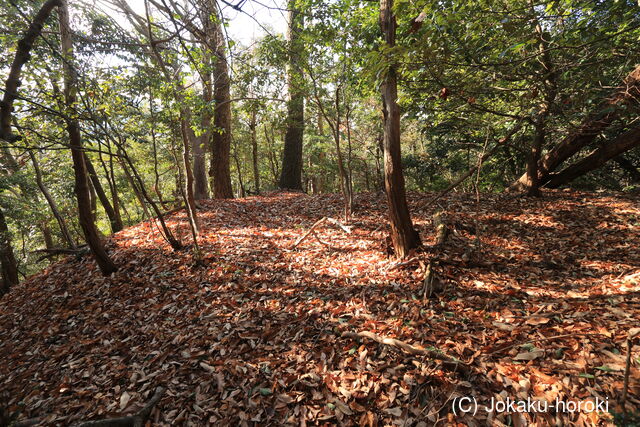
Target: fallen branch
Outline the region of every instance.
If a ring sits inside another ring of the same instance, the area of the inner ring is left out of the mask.
[[[148,419],[154,407],[160,400],[165,391],[163,387],[158,387],[152,397],[144,407],[136,413],[128,416],[98,420],[81,422],[73,426],[75,427],[143,427]],[[15,422],[9,425],[16,427],[30,427],[44,422],[48,416],[44,416]]]
[[[38,258],[36,262],[40,262],[46,259],[54,257],[60,255],[74,255],[78,257],[84,255],[90,254],[90,250],[88,246],[86,245],[79,246],[75,248],[57,248],[41,249],[33,251],[32,253],[37,253],[44,254]]]
[[[319,220],[315,222],[307,232],[296,241],[292,247],[292,249],[295,248],[306,239],[309,235],[313,234],[318,240],[320,240],[314,231],[316,227],[325,222],[328,222],[338,227],[348,234],[351,234],[352,230],[351,227],[343,225],[340,221],[329,217],[324,217]],[[324,242],[320,242],[324,244]]]
[[[295,242],[292,248],[295,248],[311,234],[312,234],[315,228],[319,225],[326,221],[327,219],[328,218],[324,217],[319,220],[315,222],[309,230]]]
[[[327,222],[328,222],[342,229],[345,233],[350,234],[352,233],[352,227],[343,225],[340,221],[329,217],[326,217]]]
[[[77,427],[140,427],[144,426],[152,411],[156,404],[159,402],[163,395],[165,390],[163,387],[158,387],[152,397],[142,409],[136,413],[128,416],[83,422],[74,425]]]
[[[438,350],[433,350],[417,347],[400,340],[392,338],[384,337],[368,331],[354,332],[344,331],[340,337],[355,339],[368,338],[378,343],[390,346],[402,350],[407,353],[414,355],[421,355],[429,357],[433,359],[444,361],[449,363],[465,365],[463,362],[455,358],[449,356]]]

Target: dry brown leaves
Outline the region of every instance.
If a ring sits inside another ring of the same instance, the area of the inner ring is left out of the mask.
[[[347,425],[476,425],[525,422],[597,425],[609,422],[605,414],[550,414],[453,416],[450,401],[459,396],[475,396],[482,405],[493,397],[563,399],[608,398],[613,411],[622,393],[626,332],[640,323],[640,211],[637,200],[614,195],[552,192],[539,201],[485,195],[479,209],[471,196],[451,195],[430,211],[419,211],[430,195],[411,196],[415,222],[426,244],[432,243],[431,216],[436,209],[444,209],[457,230],[439,256],[438,275],[446,284],[444,292],[424,303],[420,298],[424,262],[430,257],[429,249],[415,254],[416,261],[399,266],[385,255],[385,204],[382,195],[358,195],[352,235],[327,224],[317,228],[317,235],[328,247],[311,237],[294,250],[291,245],[322,216],[340,217],[341,197],[276,194],[233,201],[208,201],[200,211],[206,266],[194,268],[189,251],[172,252],[149,221],[114,235],[109,248],[121,269],[110,278],[102,278],[91,258],[67,258],[18,286],[0,301],[0,385],[8,411],[20,413],[20,418],[43,417],[44,424],[65,425],[84,420],[136,412],[160,384],[168,389],[151,416],[156,425],[342,424]],[[445,353],[471,364],[467,374],[446,369],[439,361],[404,353],[374,342],[340,338],[342,331],[367,331]],[[627,408],[640,411],[640,345],[633,346],[631,385]],[[184,212],[170,216],[169,225],[188,242],[189,235]]]

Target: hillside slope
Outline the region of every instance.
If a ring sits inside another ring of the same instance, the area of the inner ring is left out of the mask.
[[[636,199],[616,195],[552,192],[542,200],[509,199],[502,196],[483,196],[479,205],[468,195],[452,195],[440,203],[456,231],[438,256],[443,260],[435,268],[446,289],[426,302],[420,297],[428,249],[401,265],[386,257],[385,202],[381,195],[358,195],[352,234],[325,223],[294,249],[292,244],[323,216],[339,217],[341,198],[335,195],[276,194],[231,201],[207,201],[200,210],[205,267],[194,267],[189,251],[173,252],[148,221],[114,235],[108,248],[121,269],[111,277],[102,277],[90,257],[64,259],[23,282],[0,301],[0,388],[8,412],[20,411],[20,419],[41,417],[44,424],[58,425],[134,412],[147,402],[159,384],[168,389],[151,415],[155,425],[317,424],[376,425],[431,425],[455,420],[474,426],[497,414],[452,415],[451,399],[472,394],[483,404],[502,391],[503,397],[561,399],[608,398],[612,412],[621,396],[627,330],[640,324],[640,205]],[[369,340],[342,337],[342,333],[366,331],[439,351],[468,363],[468,369],[453,369],[450,365]],[[411,208],[425,244],[433,243],[432,216],[435,209],[422,210],[430,195],[411,195]],[[640,412],[640,342],[636,342],[627,408]],[[594,414],[557,414],[564,423],[606,423],[607,417]],[[184,241],[190,241],[186,216],[181,212],[169,216],[169,224]],[[517,416],[538,419],[542,426],[552,421],[549,414]],[[497,419],[508,423],[505,413]]]

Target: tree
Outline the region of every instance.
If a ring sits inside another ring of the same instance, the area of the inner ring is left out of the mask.
[[[304,129],[304,106],[303,75],[300,63],[302,56],[303,44],[301,34],[304,24],[304,17],[295,0],[289,0],[288,5],[289,12],[287,37],[288,41],[288,55],[287,82],[288,90],[287,113],[287,125],[284,143],[284,147],[281,173],[279,183],[280,189],[302,190],[303,139]]]
[[[381,91],[383,102],[384,130],[384,177],[391,229],[391,238],[396,255],[400,258],[406,257],[412,249],[422,245],[419,235],[413,226],[406,199],[404,177],[401,162],[400,135],[400,113],[397,101],[397,78],[396,69],[392,59],[381,85]],[[391,49],[395,46],[396,32],[396,20],[393,10],[393,0],[380,0],[380,26],[387,49]]]
[[[58,10],[59,25],[64,78],[64,92],[66,107],[66,115],[65,119],[73,163],[75,182],[74,190],[76,195],[78,210],[79,221],[87,243],[92,252],[101,271],[105,275],[110,275],[118,269],[107,253],[102,243],[93,219],[89,189],[89,182],[79,123],[76,114],[77,73],[74,63],[74,55],[69,18],[68,5],[66,0],[61,0]]]

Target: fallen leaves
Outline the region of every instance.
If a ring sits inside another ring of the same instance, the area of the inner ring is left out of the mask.
[[[154,425],[338,424],[367,426],[454,423],[471,425],[526,422],[550,423],[542,414],[511,420],[507,414],[481,419],[452,415],[451,400],[458,395],[474,395],[482,405],[499,393],[504,398],[574,399],[609,398],[613,406],[621,394],[627,337],[638,334],[640,249],[629,242],[640,241],[640,232],[633,219],[640,216],[637,200],[603,194],[550,192],[546,198],[531,200],[484,196],[479,211],[472,197],[453,194],[442,200],[455,231],[441,251],[446,261],[436,268],[446,288],[427,303],[419,296],[429,251],[417,251],[407,263],[385,257],[385,202],[381,195],[358,194],[357,213],[347,235],[340,227],[322,223],[313,230],[321,241],[309,238],[292,247],[320,217],[337,217],[343,205],[339,195],[276,194],[233,201],[203,201],[201,245],[208,263],[202,268],[193,268],[188,251],[172,252],[149,221],[114,235],[108,249],[121,267],[112,278],[102,278],[91,258],[67,258],[16,287],[0,301],[0,387],[9,393],[4,405],[21,418],[46,417],[43,424],[60,425],[136,411],[160,384],[167,390],[150,417]],[[639,345],[634,345],[627,408],[640,408]],[[427,247],[433,241],[432,210],[412,212]],[[168,225],[187,241],[188,226],[184,212],[169,216]],[[610,418],[561,414],[563,424],[607,423]],[[433,355],[459,359],[470,368],[465,372],[453,369]],[[424,206],[430,195],[412,195],[412,206]],[[404,349],[384,343],[408,343]],[[362,339],[362,331],[379,340]]]

